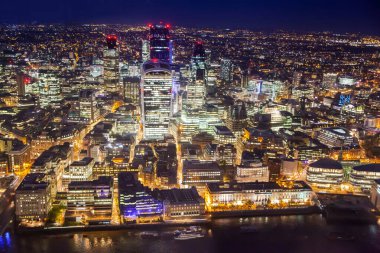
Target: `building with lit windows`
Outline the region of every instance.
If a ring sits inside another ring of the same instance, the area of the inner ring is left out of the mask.
[[[141,92],[141,118],[143,126],[143,135],[145,139],[163,139],[164,135],[168,133],[169,122],[171,111],[172,83],[172,76],[169,64],[159,61],[154,60],[144,63],[142,69]]]
[[[323,73],[322,87],[328,89],[334,88],[334,87],[337,82],[337,77],[338,77],[337,73]]]
[[[118,176],[118,185],[120,216],[126,221],[133,221],[156,220],[161,218],[163,213],[163,206],[161,201],[153,197],[152,192],[149,188],[143,186],[137,179],[133,173],[127,172],[121,172]]]
[[[13,145],[12,149],[8,152],[9,166],[9,170],[13,173],[21,173],[25,171],[26,171],[26,169],[30,168],[31,162],[31,145],[27,144],[20,143],[19,145]]]
[[[292,98],[295,99],[299,99],[303,97],[310,98],[314,97],[314,88],[311,86],[303,85],[301,86],[293,87],[292,92]]]
[[[66,187],[70,182],[75,181],[86,181],[90,180],[93,172],[93,168],[95,164],[95,160],[90,157],[86,157],[81,160],[72,162],[65,170],[63,177],[63,183]]]
[[[310,206],[313,195],[312,189],[303,181],[294,181],[292,186],[288,187],[272,182],[237,183],[211,183],[207,184],[205,195],[205,201],[207,210],[211,211],[217,211],[219,207],[224,209],[222,211],[235,210],[232,208],[225,207],[231,205],[235,207],[244,206],[248,204],[256,206],[264,206],[282,204],[286,207],[301,206]]]
[[[267,165],[263,165],[263,164],[260,160],[256,160],[251,162],[246,162],[242,164],[237,166],[235,179],[238,183],[249,182],[269,182],[269,170]]]
[[[92,123],[98,119],[100,115],[100,111],[98,107],[97,106],[96,95],[96,91],[91,89],[84,89],[79,91],[79,116],[84,119],[84,122]]]
[[[170,121],[169,128],[170,133],[173,135],[178,142],[183,142],[187,141],[190,142],[195,135],[201,132],[206,132],[210,134],[214,134],[214,126],[223,124],[218,115],[218,108],[212,105],[206,104],[201,109],[193,110],[183,110],[180,117],[175,118]]]
[[[150,55],[150,59],[153,60],[158,60],[163,62],[170,63],[172,62],[172,51],[171,53],[172,47],[170,37],[170,25],[168,24],[158,23],[160,24],[149,25],[149,37]]]
[[[214,142],[218,144],[231,144],[235,145],[237,139],[230,129],[225,126],[221,125],[223,126],[214,126],[214,133],[213,133],[215,138]]]
[[[149,60],[150,58],[150,48],[149,41],[147,40],[142,40],[142,57],[141,59],[143,63]]]
[[[205,204],[204,199],[200,197],[195,187],[188,189],[176,189],[160,190],[158,193],[159,197],[163,202],[163,213],[165,219],[177,219],[192,218],[201,216],[205,214]]]
[[[61,104],[62,97],[61,90],[61,82],[59,78],[57,76],[55,72],[48,70],[40,70],[38,76],[39,101],[41,107],[45,108],[46,106],[59,107]]]
[[[375,163],[371,164],[367,164],[356,166],[354,166],[351,172],[349,177],[349,181],[353,186],[358,188],[366,192],[370,190],[372,186],[374,180],[380,179],[380,164],[376,164]]]
[[[114,92],[118,91],[119,77],[119,51],[117,45],[117,36],[115,35],[109,35],[106,37],[106,41],[107,45],[103,52],[103,56],[104,70],[103,74],[104,80],[104,87],[106,91],[110,92]]]
[[[338,127],[332,127],[328,128],[324,128],[319,131],[317,139],[323,144],[329,147],[329,148],[346,146],[350,146],[354,143],[353,138],[348,130],[344,128]]]
[[[339,187],[343,181],[344,175],[344,171],[341,163],[335,160],[328,158],[324,158],[310,164],[307,168],[306,180],[310,185],[325,188]]]
[[[182,166],[182,186],[185,188],[189,188],[195,186],[200,194],[205,188],[205,184],[214,182],[217,183],[222,181],[222,171],[217,163],[213,161],[188,160],[184,160]]]
[[[112,216],[113,194],[113,178],[109,176],[100,176],[97,180],[89,181],[72,182],[68,185],[67,200],[67,209],[65,214],[65,218],[67,221],[86,222],[93,224],[109,224],[111,220]]]
[[[205,51],[203,47],[203,43],[200,41],[196,41],[194,45],[193,54],[191,60],[190,79],[190,83],[186,87],[187,96],[186,107],[187,109],[194,108],[200,108],[204,105],[205,101],[206,76],[205,55]]]
[[[220,74],[220,78],[224,81],[228,82],[231,81],[232,73],[232,61],[229,59],[224,58],[222,59],[221,60],[221,65],[220,70],[221,70]]]
[[[15,195],[15,213],[17,221],[25,221],[36,220],[43,221],[47,216],[51,208],[51,194],[50,185],[46,179],[45,174],[41,173],[29,173],[23,180],[17,189]]]
[[[226,121],[226,125],[237,137],[240,136],[243,131],[243,128],[247,126],[247,112],[245,104],[243,101],[237,100],[234,104],[229,107],[228,111],[228,115]]]
[[[140,90],[140,78],[138,77],[124,77],[123,80],[123,96],[125,100],[133,104],[138,104],[139,100]]]

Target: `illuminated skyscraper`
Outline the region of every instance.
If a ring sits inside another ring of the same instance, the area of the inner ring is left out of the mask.
[[[40,70],[38,79],[39,97],[40,106],[43,107],[51,106],[55,107],[59,107],[62,99],[60,81],[56,74],[52,71],[48,70]]]
[[[107,45],[103,53],[104,59],[104,86],[106,91],[111,92],[115,92],[118,90],[119,76],[119,52],[117,46],[117,36],[115,35],[108,35],[106,39]]]
[[[205,52],[202,41],[195,41],[193,55],[191,59],[191,78],[190,82],[187,86],[187,108],[200,108],[204,105],[206,75],[205,58]]]
[[[301,84],[301,79],[302,81],[303,73],[301,72],[297,72],[297,71],[293,73],[293,85],[298,86]]]
[[[145,62],[149,60],[150,59],[150,55],[149,42],[148,40],[142,40],[142,62]]]
[[[150,59],[155,60],[153,59],[157,59],[163,62],[171,63],[172,61],[172,56],[171,47],[172,43],[170,39],[170,32],[169,34],[170,25],[168,24],[163,25],[165,24],[159,23],[161,24],[149,25],[150,31],[149,35],[150,53]]]
[[[143,126],[144,139],[161,139],[164,135],[168,133],[168,128],[171,109],[172,83],[172,73],[169,64],[156,60],[152,60],[143,64],[142,69],[141,92],[141,104],[142,102],[141,110],[142,110],[141,114]]]
[[[222,80],[227,82],[231,81],[232,67],[232,61],[229,59],[222,59],[221,62],[221,71],[220,76]]]

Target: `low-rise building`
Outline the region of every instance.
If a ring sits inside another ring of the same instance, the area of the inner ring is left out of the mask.
[[[24,179],[17,189],[15,196],[15,212],[17,221],[29,221],[34,220],[43,221],[47,216],[51,208],[51,195],[50,184],[46,181],[45,174],[41,173],[29,173]]]
[[[207,183],[217,183],[222,181],[222,172],[219,166],[216,162],[212,161],[188,160],[184,160],[182,170],[182,184],[185,188],[189,188],[195,186],[200,193],[204,190]]]
[[[67,195],[67,209],[65,215],[65,219],[69,221],[84,222],[99,224],[106,224],[110,223],[112,216],[113,192],[113,178],[109,176],[100,176],[97,180],[89,181],[76,181],[69,183]]]
[[[195,187],[188,189],[175,189],[177,188],[166,190],[160,190],[158,194],[159,194],[159,198],[163,201],[164,217],[166,219],[174,219],[172,218],[180,219],[201,216],[205,214],[205,204],[204,199],[200,197]]]
[[[137,179],[133,173],[127,172],[121,172],[118,176],[118,182],[119,202],[120,214],[123,219],[128,222],[133,221],[144,221],[148,220],[150,221],[160,219],[162,216],[163,210],[162,201],[157,199],[152,196],[152,191],[148,187],[144,187]]]
[[[344,128],[338,127],[331,127],[329,128],[324,128],[319,131],[318,138],[319,141],[330,148],[346,146],[351,146],[354,142],[353,138],[348,130]]]
[[[328,158],[324,158],[310,164],[307,169],[306,180],[310,185],[323,188],[327,188],[338,187],[343,181],[344,173],[342,165],[338,161]]]
[[[380,164],[366,164],[364,165],[354,166],[349,177],[349,181],[353,186],[358,188],[364,191],[368,191],[370,190],[372,186],[373,180],[380,179]]]
[[[237,182],[268,182],[269,180],[269,171],[268,166],[264,165],[263,164],[260,160],[257,160],[253,162],[247,162],[237,166],[235,178]]]
[[[313,196],[313,191],[304,181],[295,181],[290,185],[283,185],[273,182],[238,183],[211,183],[207,184],[205,195],[206,208],[212,212],[221,208],[225,211],[232,210],[238,206],[241,211],[245,205],[265,206],[281,204],[285,207],[300,206],[307,206],[312,205],[311,201]]]

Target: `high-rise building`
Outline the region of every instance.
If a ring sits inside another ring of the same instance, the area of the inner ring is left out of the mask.
[[[190,83],[186,86],[187,92],[187,108],[200,108],[204,105],[206,78],[205,56],[205,52],[202,41],[195,41],[193,55],[191,59],[191,79]]]
[[[80,91],[79,96],[79,115],[80,117],[85,119],[89,122],[93,122],[97,120],[99,118],[100,114],[99,109],[97,106],[96,97],[95,98],[96,91],[91,89],[85,89]]]
[[[232,67],[232,61],[229,59],[224,58],[224,59],[221,60],[221,71],[220,76],[222,80],[227,82],[231,81]]]
[[[124,78],[123,79],[123,96],[125,100],[131,103],[136,104],[137,104],[139,100],[139,96],[140,78],[138,77],[126,77]]]
[[[172,84],[172,73],[169,64],[156,60],[152,60],[143,64],[142,69],[141,92],[141,115],[143,126],[144,139],[162,139],[168,132],[169,121],[171,110]]]
[[[293,85],[297,86],[301,84],[301,79],[302,81],[303,73],[301,72],[297,72],[297,71],[293,73],[293,79],[292,81]]]
[[[244,102],[240,100],[237,100],[234,105],[231,105],[228,111],[228,116],[226,120],[226,126],[237,136],[241,136],[239,135],[243,132],[243,128],[246,126],[248,117],[246,107]]]
[[[38,79],[39,97],[40,106],[43,107],[51,106],[55,107],[59,107],[62,99],[60,81],[56,74],[53,72],[49,70],[40,70]]]
[[[160,23],[160,24],[149,25],[150,32],[149,35],[150,55],[150,59],[153,60],[157,59],[163,62],[171,63],[172,61],[171,42],[169,29],[170,31],[170,25],[168,24],[164,24]]]
[[[149,41],[147,40],[142,40],[142,62],[145,62],[149,60],[150,58],[150,50]]]
[[[108,35],[106,38],[107,46],[104,51],[103,53],[104,69],[104,87],[106,91],[111,92],[115,92],[118,90],[119,76],[119,51],[117,47],[117,36],[115,35]]]

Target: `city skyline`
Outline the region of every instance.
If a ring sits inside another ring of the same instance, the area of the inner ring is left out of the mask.
[[[47,0],[40,0],[31,2],[27,0],[23,0],[15,2],[10,2],[3,6],[3,14],[0,18],[0,23],[13,24],[24,24],[33,23],[52,24],[56,23],[71,24],[102,23],[109,24],[142,24],[164,20],[179,26],[192,27],[206,27],[224,29],[229,28],[234,29],[238,28],[249,29],[266,32],[280,30],[299,32],[316,32],[329,31],[339,33],[360,33],[372,35],[380,35],[380,19],[377,14],[380,10],[380,3],[375,0],[356,1],[352,0],[346,1],[339,0],[335,1],[283,1],[275,0],[256,2],[242,0],[234,1],[202,1],[198,0],[186,2],[170,0],[152,1],[103,1],[99,0],[93,1],[60,1],[52,3]]]
[[[5,4],[0,24],[0,252],[14,253],[61,252],[151,252],[158,253],[279,252],[374,253],[380,251],[380,47],[379,4],[372,0],[302,1],[195,0],[191,1],[157,0],[95,0],[75,1],[21,0]]]

